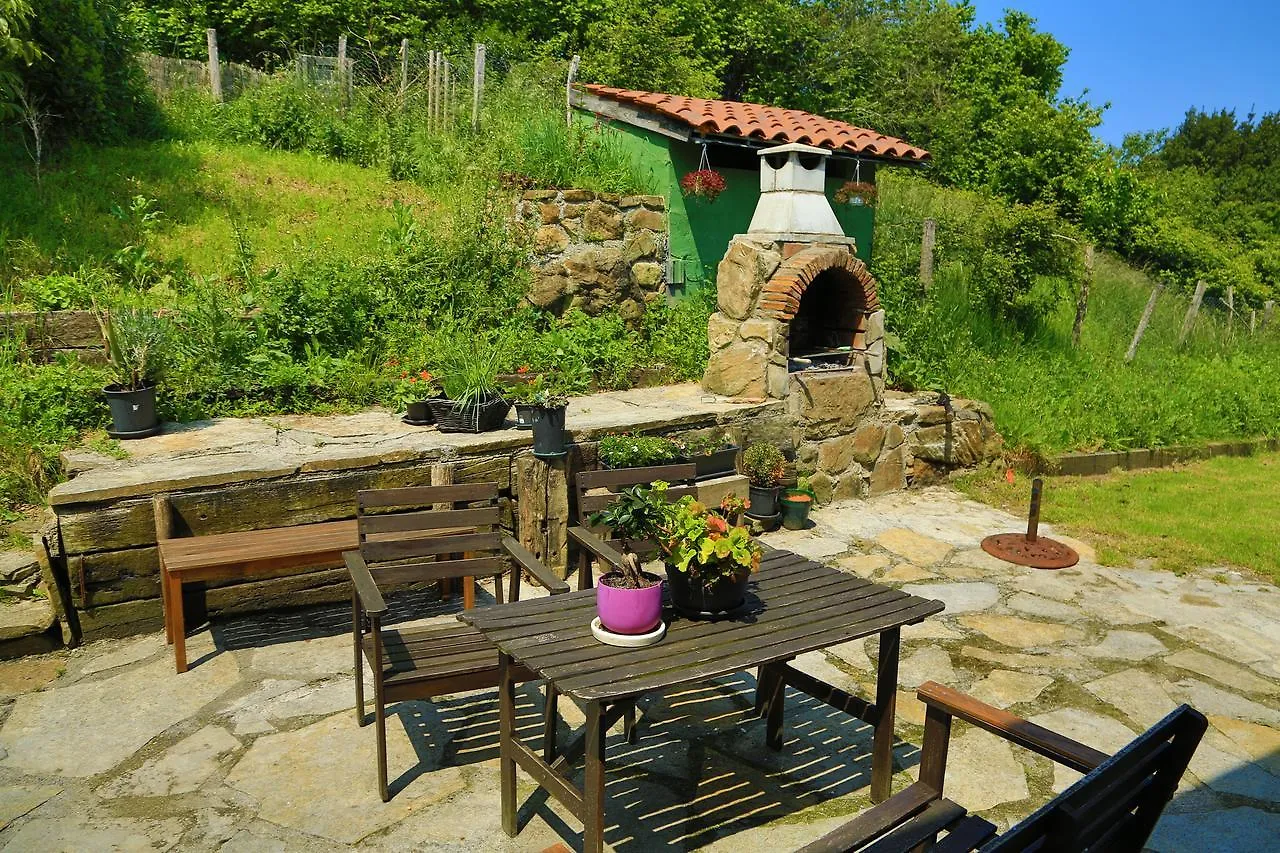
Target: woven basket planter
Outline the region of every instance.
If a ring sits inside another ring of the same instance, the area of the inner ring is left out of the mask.
[[[441,432],[456,432],[477,433],[496,430],[502,427],[511,405],[509,401],[498,395],[485,401],[460,406],[453,401],[446,399],[433,399],[428,402],[438,428]]]

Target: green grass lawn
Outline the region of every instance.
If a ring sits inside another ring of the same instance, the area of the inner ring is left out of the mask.
[[[1234,566],[1280,583],[1280,453],[1240,458],[1223,457],[1169,469],[1116,473],[1099,477],[1046,477],[1041,519],[1072,535],[1097,545],[1099,562],[1109,565],[1126,565],[1139,558],[1154,558],[1158,567],[1178,571],[1207,566]],[[1029,497],[1029,480],[1021,476],[1010,486],[999,472],[985,471],[961,477],[957,486],[976,499],[1025,516]]]
[[[0,162],[0,262],[0,280],[24,272],[43,272],[45,267],[73,268],[83,263],[101,263],[134,237],[130,226],[111,214],[114,205],[127,209],[133,196],[150,198],[161,215],[152,248],[166,261],[183,263],[196,274],[221,277],[235,272],[237,260],[233,222],[238,222],[260,266],[269,267],[303,247],[330,247],[344,258],[376,252],[381,234],[393,223],[393,202],[411,205],[419,219],[429,218],[436,205],[423,188],[409,182],[393,182],[377,171],[308,154],[271,151],[247,146],[173,140],[104,148],[74,145],[47,169],[39,189],[29,178],[29,165],[15,159],[22,150],[8,149],[8,161]]]

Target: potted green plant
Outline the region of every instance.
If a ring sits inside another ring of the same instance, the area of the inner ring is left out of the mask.
[[[542,373],[533,373],[528,365],[520,365],[514,374],[501,375],[500,379],[507,388],[507,395],[513,402],[516,413],[516,429],[531,430],[533,426],[534,399],[542,389]]]
[[[734,443],[729,435],[716,432],[710,434],[688,437],[679,441],[685,460],[694,464],[697,480],[707,479],[735,472],[737,455],[740,448]]]
[[[653,539],[666,566],[672,606],[685,615],[700,618],[714,618],[733,614],[744,602],[751,573],[758,569],[763,550],[744,525],[732,523],[723,513],[713,511],[689,494],[674,502],[667,501],[667,483],[656,482],[648,486],[633,486],[620,494],[620,501],[592,517],[592,523],[625,526],[629,537]]]
[[[111,437],[119,439],[139,438],[155,434],[159,429],[156,411],[156,388],[164,368],[170,336],[170,327],[167,321],[149,312],[134,308],[98,311],[96,316],[104,340],[112,382],[103,389],[112,415],[113,429],[108,431]]]
[[[601,626],[612,634],[628,636],[652,636],[654,642],[662,636],[656,630],[661,623],[662,593],[661,578],[643,570],[639,557],[631,548],[632,541],[652,538],[666,514],[665,501],[656,500],[648,486],[632,486],[619,492],[616,500],[590,517],[590,524],[607,526],[621,542],[622,565],[601,577],[597,586],[597,618]]]
[[[608,434],[599,439],[598,454],[600,463],[606,468],[615,469],[666,465],[680,462],[684,457],[684,452],[680,445],[671,439],[659,436],[650,436],[630,434]]]
[[[417,371],[401,370],[399,376],[393,380],[393,403],[396,409],[406,411],[402,420],[407,424],[415,426],[426,426],[436,423],[430,405],[432,399],[443,399],[439,386],[434,377],[428,370],[422,369]],[[395,362],[393,366],[399,366],[399,362]]]
[[[775,519],[779,511],[777,503],[778,491],[786,475],[786,461],[784,455],[775,445],[759,442],[749,446],[742,456],[742,472],[749,480],[750,509],[747,514],[756,519]]]
[[[810,485],[808,478],[803,476],[798,479],[796,487],[784,490],[780,502],[783,526],[792,530],[801,530],[807,526],[809,514],[816,500],[816,496]]]
[[[566,411],[568,403],[568,396],[552,388],[544,388],[532,400],[533,455],[543,458],[554,458],[563,456],[567,453],[566,424]]]
[[[498,380],[498,367],[505,357],[504,347],[483,337],[458,333],[445,341],[438,358],[442,377],[440,381],[446,397],[427,401],[439,429],[443,432],[485,432],[501,428],[511,407]]]

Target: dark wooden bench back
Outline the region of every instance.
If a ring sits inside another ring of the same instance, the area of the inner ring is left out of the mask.
[[[615,500],[617,492],[631,486],[661,481],[668,483],[670,487],[667,492],[668,499],[674,502],[683,496],[696,494],[696,467],[692,462],[670,465],[610,470],[582,471],[575,479],[575,494],[577,505],[577,518],[580,525],[607,540],[614,538],[611,530],[603,526],[591,526],[589,519],[590,515],[605,508]],[[653,542],[634,542],[630,544],[637,553],[649,553],[657,547]]]
[[[1034,850],[1050,853],[1070,851],[1140,853],[1168,801],[1172,797],[1207,726],[1206,717],[1184,704],[1026,819],[981,849],[985,852]]]
[[[376,582],[391,584],[412,583],[455,578],[493,576],[496,583],[512,564],[503,547],[497,483],[413,487],[358,491],[357,510],[359,550]]]

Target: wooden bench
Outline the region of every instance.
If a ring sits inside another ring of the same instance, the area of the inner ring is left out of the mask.
[[[1206,718],[1190,706],[1182,705],[1114,755],[1110,756],[935,682],[926,682],[919,688],[917,696],[927,707],[918,781],[803,848],[798,853],[903,853],[926,850],[942,853],[1013,851],[1040,851],[1044,853],[1140,853],[1177,786],[1207,726]],[[942,795],[952,717],[958,718],[1029,750],[1087,775],[999,837],[996,826]]]
[[[173,645],[177,673],[187,671],[182,587],[184,583],[272,576],[288,573],[292,570],[343,566],[343,552],[357,547],[359,539],[356,519],[288,527],[181,538],[174,538],[174,516],[172,504],[167,495],[158,495],[153,500],[167,642]]]

